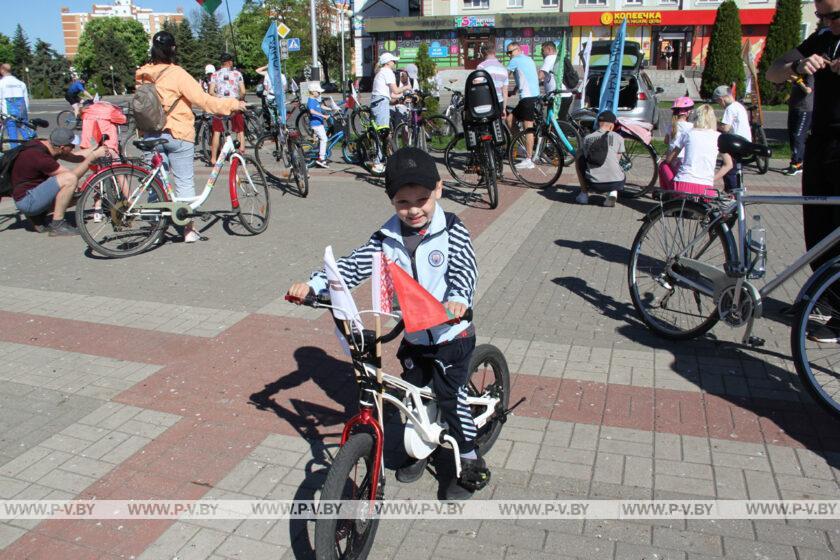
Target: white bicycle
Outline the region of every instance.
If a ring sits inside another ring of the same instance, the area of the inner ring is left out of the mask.
[[[384,446],[383,411],[385,403],[396,406],[405,422],[404,445],[409,456],[418,459],[426,459],[440,446],[447,443],[453,450],[456,478],[461,476],[460,448],[441,417],[431,384],[421,387],[381,371],[381,345],[397,338],[404,328],[402,319],[388,334],[380,335],[379,315],[376,315],[376,330],[359,330],[335,316],[354,316],[346,310],[331,305],[328,298],[310,296],[302,301],[287,295],[286,300],[316,308],[332,309],[335,323],[349,346],[359,392],[359,413],[346,422],[343,430],[340,449],[330,467],[320,495],[320,500],[381,500],[384,496],[383,450]],[[497,439],[508,414],[525,399],[508,409],[511,386],[508,366],[502,352],[491,344],[476,346],[470,363],[467,400],[477,429],[476,446],[480,455],[486,455]],[[352,559],[365,559],[373,545],[379,518],[361,517],[356,519],[318,518],[315,528],[315,552],[317,560]],[[474,482],[473,489],[483,488],[489,481],[489,475]],[[361,310],[360,314],[376,312]],[[463,319],[469,320],[471,311]]]
[[[133,142],[136,147],[145,152],[153,152],[150,166],[127,162],[113,163],[88,178],[82,187],[76,209],[76,220],[82,237],[92,250],[104,256],[118,258],[138,254],[158,244],[170,222],[183,227],[194,217],[209,219],[209,213],[199,211],[200,207],[206,202],[225,163],[230,160],[228,179],[232,212],[247,231],[253,234],[262,233],[267,228],[270,212],[268,189],[263,171],[253,158],[237,153],[238,143],[228,134],[219,157],[202,192],[194,197],[175,197],[163,156],[154,148],[167,143],[167,139],[139,140]]]

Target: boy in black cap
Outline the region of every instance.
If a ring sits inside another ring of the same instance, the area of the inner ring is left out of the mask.
[[[72,205],[72,198],[79,180],[88,170],[93,161],[106,155],[108,150],[106,146],[95,146],[78,153],[74,153],[75,135],[73,130],[66,128],[59,128],[52,131],[48,140],[32,140],[23,145],[13,164],[11,178],[13,189],[13,198],[18,209],[30,218],[37,231],[41,231],[40,226],[43,216],[53,207],[53,221],[49,229],[50,236],[76,235],[79,231],[64,220],[65,210]],[[71,170],[58,163],[59,159],[79,164]]]
[[[387,194],[396,212],[363,246],[337,261],[338,267],[350,290],[372,275],[373,254],[381,251],[385,257],[405,270],[455,317],[461,317],[472,305],[477,275],[475,257],[468,230],[455,214],[445,213],[437,202],[442,196],[442,183],[434,159],[418,148],[402,148],[388,158],[385,174]],[[489,480],[490,473],[475,446],[476,428],[469,408],[466,403],[469,362],[475,347],[475,329],[471,322],[463,321],[454,325],[443,324],[420,332],[407,332],[397,354],[405,371],[404,376],[414,382],[417,378],[421,385],[430,378],[444,419],[453,438],[458,442],[462,468],[461,478],[451,480],[446,490],[446,499],[465,499]],[[298,298],[328,290],[326,274],[321,270],[313,273],[308,283],[295,283],[287,293]],[[410,462],[396,471],[400,482],[413,482],[423,475],[427,459]]]
[[[598,129],[584,137],[580,154],[576,161],[576,170],[581,188],[580,192],[575,200],[581,204],[589,204],[589,190],[605,194],[604,207],[614,207],[619,190],[623,190],[625,183],[625,174],[620,164],[620,156],[625,150],[624,140],[620,135],[614,132],[617,117],[612,111],[604,111],[597,116]]]

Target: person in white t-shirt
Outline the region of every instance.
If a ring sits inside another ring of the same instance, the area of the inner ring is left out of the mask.
[[[371,112],[378,127],[387,129],[390,125],[391,109],[391,103],[400,97],[402,93],[409,90],[411,86],[402,86],[398,85],[394,69],[399,58],[391,53],[385,52],[379,58],[379,69],[374,78],[371,95]],[[384,165],[381,161],[374,166],[373,172],[380,173],[384,171]]]
[[[729,133],[739,135],[752,143],[752,137],[749,119],[749,115],[745,107],[734,98],[730,88],[724,85],[716,87],[713,93],[713,99],[719,103],[724,109],[724,114],[717,129],[723,133]],[[724,184],[727,190],[731,190],[737,187],[737,179],[735,167],[724,177]]]
[[[688,97],[683,96],[676,98],[672,105],[672,118],[670,124],[662,126],[662,132],[664,132],[664,140],[668,147],[667,152],[670,152],[676,146],[676,142],[679,137],[693,128],[693,124],[689,119],[693,110],[694,102]],[[660,187],[664,189],[669,190],[673,188],[672,182],[675,175],[678,170],[682,160],[683,153],[680,151],[678,157],[668,162],[664,160],[659,164],[659,171]]]
[[[673,180],[673,186],[675,191],[699,195],[712,194],[714,183],[722,178],[734,167],[732,157],[728,154],[722,154],[723,164],[716,174],[715,169],[718,153],[717,143],[720,134],[716,129],[717,122],[713,108],[709,105],[701,105],[696,110],[696,119],[693,128],[676,139],[672,148],[666,157],[666,162],[670,162],[683,153],[682,162]]]
[[[556,88],[556,82],[554,72],[557,55],[556,45],[552,41],[547,41],[541,44],[541,51],[543,58],[543,63],[539,70],[539,75],[541,83],[543,84],[545,93],[553,92]]]

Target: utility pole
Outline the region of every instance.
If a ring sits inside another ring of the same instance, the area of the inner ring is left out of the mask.
[[[310,78],[311,80],[320,82],[321,78],[318,60],[317,39],[316,10],[316,0],[310,0],[310,10],[312,45],[312,73]]]

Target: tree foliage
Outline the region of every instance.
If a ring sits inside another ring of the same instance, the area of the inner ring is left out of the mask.
[[[204,65],[201,64],[201,57],[199,54],[199,46],[197,43],[188,20],[185,19],[178,23],[168,20],[163,25],[162,30],[170,33],[174,36],[177,47],[177,58],[178,64],[194,77],[198,79],[203,76]]]
[[[69,80],[69,63],[66,58],[55,51],[50,44],[38,39],[35,44],[34,52],[29,66],[30,96],[38,98],[48,98],[61,97],[66,89],[66,85]]]
[[[717,11],[715,23],[712,30],[702,78],[700,93],[705,98],[710,98],[715,87],[735,83],[739,92],[743,91],[745,75],[741,52],[742,39],[739,9],[733,0],[726,0],[720,6]]]
[[[14,60],[12,43],[9,37],[1,33],[0,34],[0,64],[5,63],[13,64]]]
[[[32,60],[32,54],[30,44],[20,24],[19,23],[16,27],[15,33],[12,40],[12,61],[14,65],[22,68],[28,66]]]
[[[784,53],[797,46],[800,42],[800,29],[802,20],[801,5],[799,0],[777,0],[775,14],[769,28],[763,52],[757,67],[760,92],[763,103],[777,104],[786,102],[789,92],[787,84],[775,84],[766,80],[765,75],[772,63]]]
[[[255,71],[255,69],[266,64],[267,60],[261,48],[263,38],[270,23],[267,10],[253,0],[246,0],[241,11],[233,23],[234,36],[236,44],[237,65],[248,83],[253,83],[262,79]],[[230,33],[230,26],[225,26],[225,33]]]
[[[115,17],[93,19],[87,23],[80,39],[78,53],[74,61],[75,67],[87,75],[90,81],[103,87],[100,93],[121,92],[129,87],[133,87],[136,68],[148,60],[149,38],[140,22],[134,20]]]
[[[208,14],[205,10],[200,10],[198,26],[197,39],[198,44],[197,51],[198,56],[197,67],[203,68],[208,64],[213,64],[217,69],[220,65],[220,55],[225,52],[227,45],[219,22],[215,15]]]

